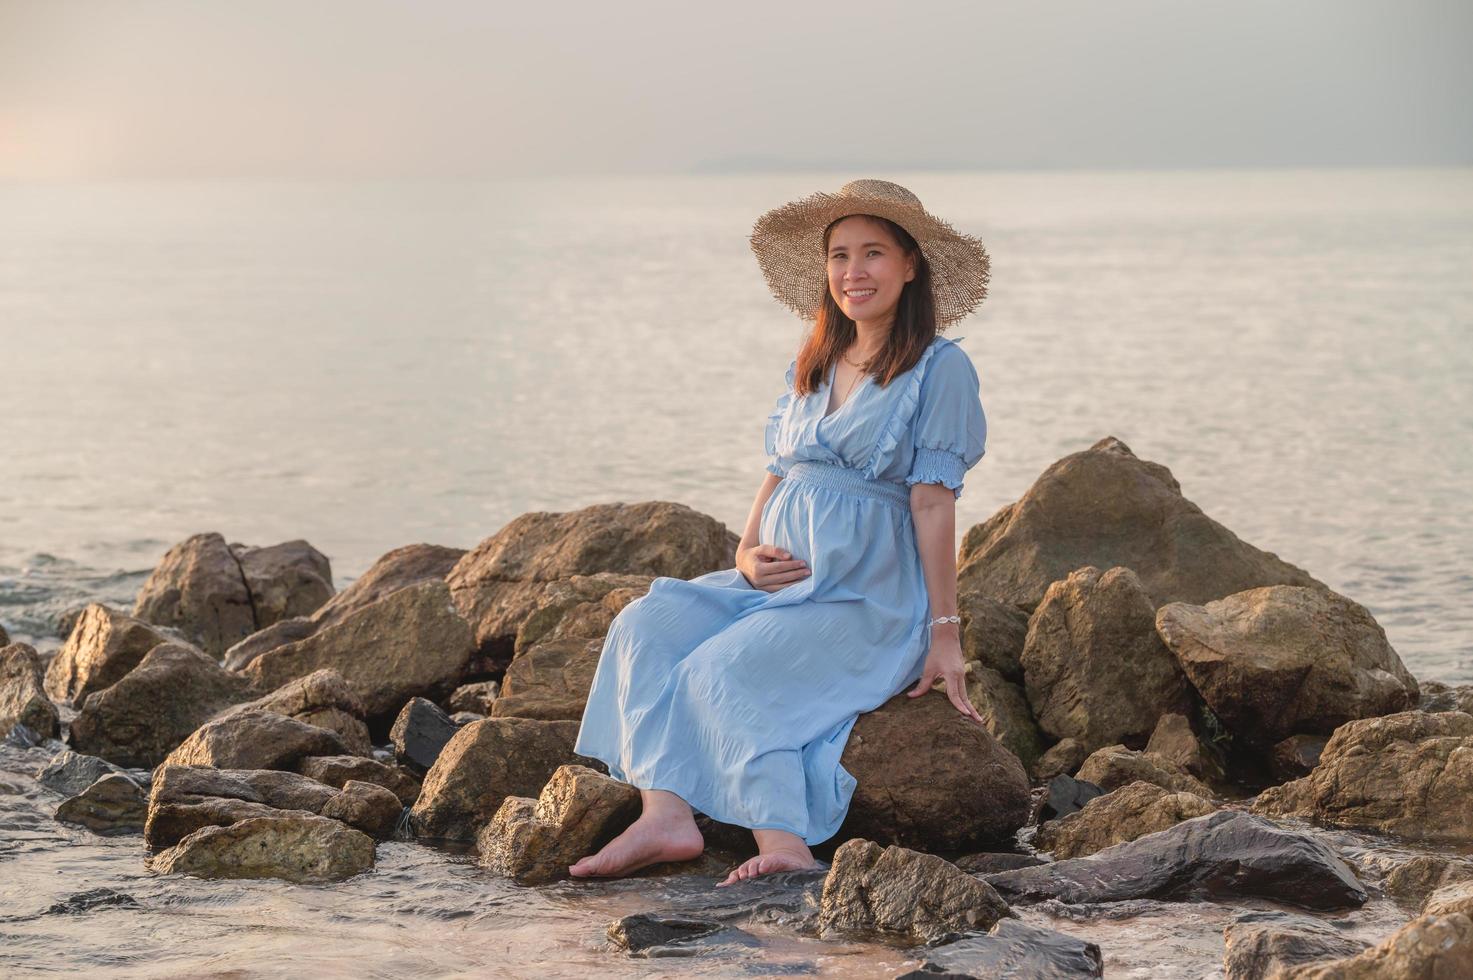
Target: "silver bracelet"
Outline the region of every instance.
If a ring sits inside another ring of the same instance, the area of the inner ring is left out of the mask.
[[[934,626],[938,624],[949,623],[953,623],[960,624],[961,620],[960,615],[953,615],[940,617],[930,620],[927,626]]]

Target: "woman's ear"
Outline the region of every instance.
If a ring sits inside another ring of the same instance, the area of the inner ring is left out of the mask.
[[[907,272],[905,278],[906,283],[914,280],[916,273],[916,259],[913,253],[907,256]]]

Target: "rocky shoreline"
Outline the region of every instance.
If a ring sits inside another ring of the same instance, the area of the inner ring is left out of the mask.
[[[701,817],[709,850],[694,862],[648,868],[636,877],[676,882],[670,903],[608,924],[610,957],[723,956],[750,944],[753,922],[812,939],[870,943],[907,951],[921,976],[1102,976],[1102,949],[1070,928],[1160,903],[1211,903],[1240,909],[1222,931],[1221,968],[1226,978],[1473,976],[1473,687],[1417,682],[1367,610],[1274,555],[1244,542],[1185,498],[1169,471],[1109,437],[1048,467],[1023,497],[965,533],[957,563],[969,697],[987,724],[966,720],[942,697],[896,698],[858,720],[842,759],[858,783],[845,826],[816,852],[826,867],[709,888],[755,849],[749,832]],[[676,503],[647,502],[522,515],[470,551],[420,544],[392,550],[346,590],[334,592],[329,561],[304,540],[253,548],[201,533],[169,549],[128,611],[90,604],[62,624],[66,643],[50,658],[0,633],[0,740],[46,762],[27,775],[56,795],[55,819],[105,836],[142,835],[141,859],[152,873],[326,884],[371,871],[385,840],[471,850],[484,873],[528,889],[568,883],[565,866],[618,834],[639,812],[638,794],[571,750],[604,635],[614,616],[660,576],[687,578],[733,565],[736,536],[716,520]],[[1400,912],[1372,943],[1340,926],[1339,916],[1383,899]],[[1341,830],[1426,850],[1388,865],[1342,845]]]

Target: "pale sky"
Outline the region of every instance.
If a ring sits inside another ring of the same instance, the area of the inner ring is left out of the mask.
[[[1473,164],[1473,3],[1468,0],[1155,0],[1054,0],[949,2],[620,0],[502,3],[479,0],[0,0],[0,178],[456,177],[745,170],[1083,169]]]

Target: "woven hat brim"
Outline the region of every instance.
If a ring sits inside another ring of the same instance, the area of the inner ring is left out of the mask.
[[[758,219],[749,240],[767,284],[777,299],[804,319],[813,320],[828,288],[822,231],[834,220],[853,214],[872,214],[895,221],[915,238],[930,265],[938,328],[967,317],[986,297],[990,275],[990,259],[981,241],[961,233],[919,205],[881,196],[819,192],[770,210]]]

